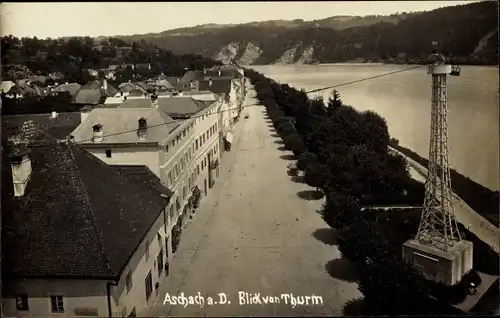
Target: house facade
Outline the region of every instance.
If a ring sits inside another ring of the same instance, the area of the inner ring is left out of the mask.
[[[160,184],[159,179],[144,166],[121,169],[116,169],[105,164],[78,146],[68,142],[46,142],[41,144],[30,144],[28,148],[24,146],[6,147],[9,157],[5,157],[2,173],[3,180],[15,186],[2,186],[2,198],[5,240],[3,260],[6,264],[8,279],[4,279],[3,310],[4,317],[74,317],[81,316],[118,317],[140,315],[155,298],[158,288],[168,275],[170,239],[164,230],[169,227],[166,209],[171,192]],[[143,172],[141,178],[136,178],[139,170]],[[75,175],[64,171],[79,171]]]

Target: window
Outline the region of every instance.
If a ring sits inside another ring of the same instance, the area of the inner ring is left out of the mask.
[[[173,139],[172,142],[172,147],[175,147],[175,139]]]
[[[199,146],[198,142],[198,138],[196,141],[196,149],[197,151]]]
[[[169,145],[166,145],[165,148],[165,153],[168,153],[169,149]]]
[[[199,176],[200,172],[200,165],[198,165],[197,168],[197,173]]]
[[[161,248],[163,246],[162,243],[162,239],[160,238],[162,238],[160,234],[161,233],[157,233],[157,236],[158,244]]]
[[[185,185],[183,188],[183,198],[186,198],[187,196],[187,190]]]
[[[132,276],[132,275],[131,271],[129,271],[126,276],[125,282],[126,282],[127,293],[128,291],[129,293],[133,285]]]
[[[176,163],[174,168],[175,174],[175,178],[177,179],[179,174],[178,167],[178,166]]]
[[[109,158],[113,157],[112,156],[112,151],[108,149],[105,153],[106,153],[106,157]]]
[[[148,259],[149,261],[150,255],[149,247],[150,243],[148,239],[145,243],[145,260],[147,263]]]
[[[18,311],[27,311],[29,310],[28,301],[28,295],[26,294],[18,294],[20,295],[16,295],[16,307]]]
[[[164,265],[163,260],[163,249],[161,249],[161,250],[157,257],[157,264],[158,272],[158,276],[160,276],[163,270]]]
[[[184,129],[182,134],[184,138],[186,135],[186,130],[185,131]]]
[[[152,280],[151,271],[150,271],[147,276],[145,280],[145,284],[146,298],[148,300],[152,293],[153,286],[152,285]]]
[[[174,216],[174,214],[173,205],[171,205],[169,211],[169,215],[172,220]]]
[[[64,313],[64,307],[63,300],[63,296],[50,296],[51,304],[51,311],[54,313]]]
[[[181,135],[179,135],[181,134],[177,135],[176,139],[177,137],[177,141],[178,143],[181,139]]]
[[[170,185],[172,185],[173,181],[172,173],[170,170],[168,173],[168,180]]]

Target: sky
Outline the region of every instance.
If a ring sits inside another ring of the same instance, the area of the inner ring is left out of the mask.
[[[468,3],[474,1],[386,1],[320,2],[312,1],[278,2],[260,2],[132,2],[99,2],[55,3],[0,3],[0,32],[2,36],[10,34],[20,37],[56,38],[66,36],[104,36],[155,33],[172,29],[209,23],[224,24],[235,24],[255,21],[300,19],[307,20],[321,19],[337,15],[352,15],[356,16],[375,15],[385,15],[400,12],[427,11],[442,7]]]

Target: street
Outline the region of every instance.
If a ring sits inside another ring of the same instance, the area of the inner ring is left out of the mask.
[[[324,265],[340,257],[338,250],[331,238],[332,231],[316,212],[325,200],[310,201],[298,196],[302,190],[302,197],[312,189],[305,184],[292,181],[286,170],[292,152],[278,150],[282,145],[273,128],[270,120],[266,119],[264,106],[246,108],[235,128],[234,143],[230,152],[224,154],[221,164],[221,174],[213,188],[202,201],[194,219],[183,232],[179,249],[171,265],[171,274],[157,292],[157,297],[147,316],[297,316],[340,315],[344,302],[362,296],[348,273],[350,265],[342,260],[337,260],[329,271],[339,271],[336,275],[330,275]],[[195,296],[199,293],[205,298],[205,305],[194,304],[185,306],[164,304],[165,295],[178,296],[183,292],[186,297]],[[253,297],[257,304],[240,305],[238,291],[251,294],[260,293],[260,297]],[[229,301],[225,304],[208,305],[206,301],[210,297],[219,302],[219,293],[225,293]],[[307,296],[308,304],[291,306],[291,299],[298,296]],[[250,90],[244,105],[255,103],[254,90]],[[263,298],[271,295],[273,303],[264,304]],[[243,119],[245,113],[249,114],[249,119]]]

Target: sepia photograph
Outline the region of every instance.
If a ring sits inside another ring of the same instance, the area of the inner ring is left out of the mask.
[[[236,317],[445,316],[500,316],[500,164],[499,1],[307,1],[201,2],[4,2],[0,4],[1,90],[0,318],[67,317]]]

